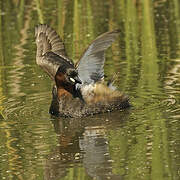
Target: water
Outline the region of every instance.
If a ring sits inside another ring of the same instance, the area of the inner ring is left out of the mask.
[[[0,179],[67,180],[81,179],[86,180],[94,179],[103,180],[109,179],[116,180],[148,180],[180,180],[180,174],[180,97],[180,4],[178,0],[136,1],[137,0],[91,1],[85,0],[65,1],[61,0],[57,1],[26,1],[22,0],[16,1],[0,1]],[[101,33],[118,28],[122,31],[117,40],[107,52],[106,57],[105,71],[107,80],[117,73],[117,79],[115,83],[119,90],[127,94],[130,98],[132,106],[129,110],[98,115],[80,119],[57,119],[50,116],[48,111],[51,100],[51,88],[53,83],[41,69],[35,64],[35,54],[36,48],[34,40],[34,26],[39,23],[46,23],[55,28],[64,40],[67,52],[70,57],[77,61],[88,44]]]

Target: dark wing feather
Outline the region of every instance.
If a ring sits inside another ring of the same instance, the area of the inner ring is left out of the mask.
[[[35,29],[36,44],[37,46],[36,60],[37,64],[41,66],[48,74],[53,80],[55,75],[57,71],[57,70],[62,63],[62,62],[66,62],[72,64],[73,66],[73,62],[68,58],[66,56],[65,48],[63,43],[61,39],[55,31],[47,25],[38,25]]]
[[[100,80],[104,77],[104,70],[105,54],[105,50],[109,47],[110,47],[118,35],[119,34],[119,30],[115,30],[111,32],[107,32],[101,35],[94,40],[83,54],[80,60],[77,64],[77,68],[79,76],[83,83],[84,84],[88,84],[93,83]]]
[[[54,52],[54,53],[62,56],[66,56],[66,54],[64,44],[62,40],[56,32],[56,31],[47,25],[45,24],[41,24],[35,27],[35,30],[36,44],[38,39],[41,33],[47,38],[49,45],[50,43],[49,50],[50,51]]]

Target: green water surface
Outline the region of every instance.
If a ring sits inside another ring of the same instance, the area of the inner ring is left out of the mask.
[[[15,180],[106,180],[180,180],[180,175],[180,0],[174,0],[53,0],[0,0],[0,179]],[[111,47],[107,50],[105,68],[106,80],[111,79],[116,73],[117,77],[115,84],[118,89],[129,96],[132,107],[126,110],[79,119],[56,119],[47,114],[51,100],[51,90],[53,83],[49,78],[35,63],[35,57],[36,49],[34,35],[34,27],[40,23],[47,23],[57,31],[64,41],[68,55],[76,62],[90,42],[100,34],[115,29],[120,29],[120,35]]]

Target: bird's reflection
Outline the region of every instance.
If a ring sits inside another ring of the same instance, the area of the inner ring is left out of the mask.
[[[107,133],[106,133],[109,128],[112,129],[119,123],[121,124],[127,117],[127,113],[122,113],[121,116],[118,112],[114,117],[100,116],[96,118],[76,119],[53,119],[54,128],[58,138],[58,144],[51,154],[48,157],[45,164],[45,170],[44,172],[45,180],[58,180],[65,177],[71,176],[72,179],[77,179],[82,176],[86,179],[91,179],[104,180],[108,179],[115,180],[119,180],[124,179],[119,175],[113,174],[112,169],[112,160],[110,156],[108,141]],[[73,169],[73,173],[68,172]],[[72,178],[72,174],[74,177]]]
[[[103,179],[101,180],[108,179],[114,179],[115,177],[112,173],[112,161],[110,157],[109,151],[108,142],[105,131],[106,131],[104,126],[95,126],[93,127],[86,127],[85,130],[84,134],[82,138],[79,142],[80,144],[80,149],[84,152],[83,161],[83,165],[86,171],[89,176],[98,179]],[[120,180],[120,176],[116,176],[119,178]]]

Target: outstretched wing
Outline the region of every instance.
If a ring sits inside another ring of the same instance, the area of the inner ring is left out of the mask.
[[[79,63],[78,61],[76,68],[77,66],[78,73],[80,78],[83,83],[82,85],[85,84],[90,84],[100,80],[103,79],[104,75],[104,69],[105,55],[105,51],[107,48],[111,46],[111,45],[119,34],[119,30],[113,30],[115,31],[107,32],[105,33],[96,38],[89,46],[80,59]]]
[[[43,24],[36,26],[35,31],[36,43],[37,47],[36,60],[37,64],[41,66],[48,74],[53,80],[55,75],[57,71],[57,70],[62,63],[62,62],[66,62],[72,64],[73,66],[73,62],[70,59],[66,57],[66,54],[64,44],[61,39],[56,32],[56,31],[47,25]]]
[[[66,56],[66,54],[64,44],[62,40],[56,32],[56,31],[47,25],[45,24],[40,24],[35,27],[35,33],[36,41],[38,41],[39,36],[41,33],[45,35],[49,41],[50,46],[51,45],[48,50],[50,50],[56,54]]]

